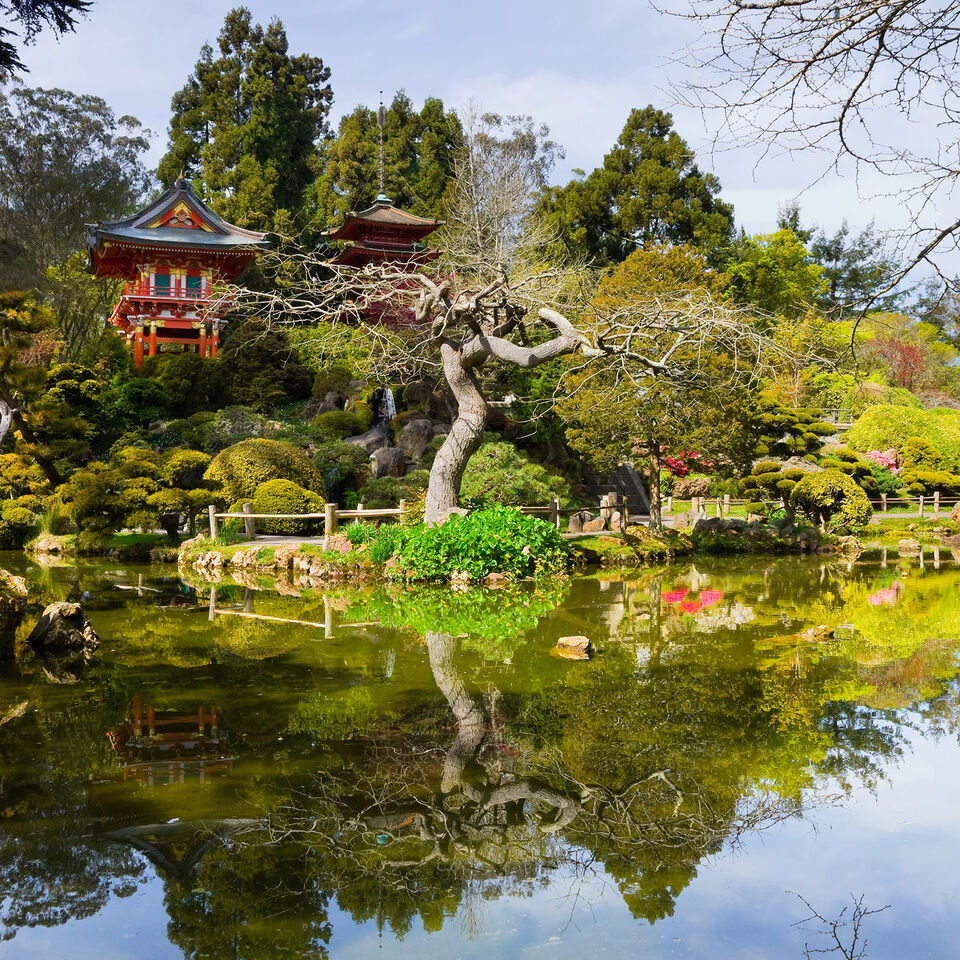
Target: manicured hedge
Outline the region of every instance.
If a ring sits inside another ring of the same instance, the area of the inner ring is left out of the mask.
[[[260,485],[270,480],[284,479],[324,497],[325,491],[323,478],[313,463],[302,450],[288,443],[264,439],[250,439],[236,443],[217,454],[204,474],[204,479],[220,486],[224,497],[229,502],[252,498]]]

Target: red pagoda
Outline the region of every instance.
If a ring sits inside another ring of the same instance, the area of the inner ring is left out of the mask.
[[[216,356],[228,302],[214,294],[215,285],[231,281],[269,245],[265,234],[241,228],[223,220],[198,198],[191,184],[181,177],[151,205],[129,217],[89,226],[88,241],[91,270],[95,275],[127,279],[126,287],[109,320],[132,342],[136,367],[142,366],[145,342],[149,356],[155,355],[159,344],[176,344],[205,356]]]
[[[360,267],[373,263],[400,262],[421,264],[437,258],[437,251],[423,247],[421,241],[440,226],[440,221],[419,217],[394,206],[392,201],[381,191],[371,207],[361,211],[348,213],[343,224],[338,228],[322,233],[327,239],[345,242],[343,248],[330,262],[337,265]]]

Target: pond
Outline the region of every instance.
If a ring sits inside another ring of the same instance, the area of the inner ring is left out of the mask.
[[[719,560],[502,590],[381,589],[277,590],[268,579],[212,584],[179,576],[175,568],[95,564],[43,567],[0,553],[0,565],[26,575],[39,604],[80,597],[103,643],[86,670],[70,672],[29,657],[0,668],[0,957],[91,958],[484,957],[803,958],[805,947],[829,949],[828,923],[857,919],[871,959],[955,956],[960,923],[960,817],[960,566],[955,562],[841,562],[822,559]],[[589,636],[593,659],[572,661],[550,654],[559,637]],[[853,924],[837,932],[849,944]]]

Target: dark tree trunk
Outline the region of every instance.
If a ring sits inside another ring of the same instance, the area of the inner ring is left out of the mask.
[[[661,503],[660,481],[661,469],[661,451],[658,441],[650,440],[648,446],[649,482],[650,516],[650,530],[659,531],[663,530]]]

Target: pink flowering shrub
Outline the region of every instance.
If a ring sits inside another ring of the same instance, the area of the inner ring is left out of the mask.
[[[896,472],[898,464],[898,458],[895,450],[889,450],[887,451],[871,451],[864,454],[865,458],[879,465],[884,467],[892,472]]]
[[[715,460],[706,457],[695,451],[686,451],[673,456],[667,456],[663,458],[663,462],[666,467],[675,477],[680,478],[684,477],[692,470],[708,473],[713,472],[716,466]]]

